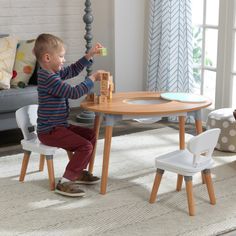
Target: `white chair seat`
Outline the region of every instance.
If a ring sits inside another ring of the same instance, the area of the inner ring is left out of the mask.
[[[212,158],[201,155],[198,160],[200,161],[194,166],[193,164],[194,160],[194,157],[192,153],[187,150],[177,150],[163,155],[156,158],[155,163],[157,168],[169,171],[180,174],[184,176],[192,176],[197,173],[200,172],[205,169],[209,169],[213,167],[214,163],[212,159]]]
[[[33,152],[39,153],[45,155],[54,155],[57,149],[58,149],[57,147],[53,147],[42,144],[38,139],[39,138],[32,138],[34,139],[26,140],[25,139],[21,140],[21,144],[23,149],[26,150]]]

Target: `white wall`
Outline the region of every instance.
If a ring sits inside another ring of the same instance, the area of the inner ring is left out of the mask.
[[[93,28],[94,42],[98,41],[108,48],[108,56],[103,58],[97,58],[95,62],[94,69],[104,69],[109,71],[112,73],[115,80],[115,87],[116,91],[137,91],[145,89],[146,73],[146,61],[145,50],[146,46],[145,41],[146,37],[145,36],[147,28],[145,19],[147,4],[147,0],[101,0],[97,1],[92,1],[92,5],[94,18]]]
[[[144,45],[145,24],[146,0],[114,0],[114,25],[115,31],[114,38],[115,46],[114,50],[115,60],[115,81],[116,91],[136,91],[144,89],[144,82],[145,80],[144,71],[146,60],[144,56]]]
[[[83,38],[84,32],[84,25],[82,19],[83,16],[84,0],[69,0],[71,1],[58,0],[0,0],[0,33],[7,33],[16,35],[20,39],[28,39],[37,37],[37,35],[43,32],[46,32],[54,34],[62,38],[65,42],[67,46],[67,52],[66,57],[68,63],[71,63],[84,53],[85,49],[85,43]]]
[[[99,42],[103,44],[108,50],[108,55],[104,57],[96,57],[95,60],[93,68],[95,70],[99,69],[103,69],[109,71],[114,75],[114,69],[115,71],[114,64],[114,11],[114,7],[113,0],[100,0],[96,1],[92,1],[92,7],[94,19],[92,26],[92,30],[94,38],[93,37],[93,42]]]
[[[148,0],[91,0],[94,19],[92,30],[94,38],[93,42],[99,41],[108,48],[108,56],[104,57],[96,57],[93,69],[104,69],[109,71],[114,75],[116,91],[136,91],[144,89],[146,61],[143,52],[144,52],[145,16],[145,8]],[[69,64],[73,62],[83,55],[85,51],[85,42],[84,38],[85,30],[85,26],[83,20],[85,0],[0,0],[0,33],[7,33],[16,35],[21,39],[28,39],[37,37],[37,35],[43,32],[48,32],[56,35],[62,38],[65,42],[67,46],[66,63]],[[83,72],[82,76],[71,81],[71,84],[75,84],[82,80],[85,74]],[[72,101],[71,106],[79,106],[79,101]]]

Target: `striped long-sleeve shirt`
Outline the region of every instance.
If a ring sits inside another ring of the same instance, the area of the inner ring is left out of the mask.
[[[64,68],[58,72],[54,73],[47,71],[42,68],[38,69],[38,108],[37,131],[39,133],[43,133],[50,132],[54,127],[59,126],[69,126],[67,121],[69,113],[69,106],[68,99],[76,99],[80,97],[89,92],[89,91],[93,86],[93,82],[91,79],[87,78],[82,82],[76,86],[72,86],[64,81],[65,80],[72,78],[78,75],[84,68],[92,63],[92,62],[83,57],[73,64]]]

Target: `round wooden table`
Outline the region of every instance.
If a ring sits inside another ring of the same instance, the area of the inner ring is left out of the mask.
[[[161,94],[162,93],[142,91],[140,92],[130,92],[114,93],[111,101],[106,103],[96,104],[92,101],[88,101],[86,100],[82,101],[80,105],[83,109],[95,112],[96,114],[94,125],[95,131],[98,139],[101,120],[102,116],[104,118],[105,126],[105,136],[103,158],[103,162],[100,193],[105,195],[106,191],[107,181],[109,164],[109,160],[111,143],[113,126],[117,120],[146,118],[149,117],[158,117],[179,116],[179,145],[180,149],[185,149],[185,118],[192,115],[195,119],[196,133],[198,134],[202,132],[201,109],[211,105],[211,101],[207,98],[201,99],[201,102],[191,102],[187,101],[183,102],[179,101],[162,99]],[[96,146],[89,166],[89,171],[92,172],[93,170],[94,158],[96,150]],[[182,182],[182,178],[179,176],[177,184],[177,189],[181,188]],[[190,93],[188,97],[192,97]]]

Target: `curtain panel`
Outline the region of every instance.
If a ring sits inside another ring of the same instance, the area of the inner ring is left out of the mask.
[[[193,62],[192,29],[192,23],[191,0],[150,0],[149,17],[149,37],[147,79],[147,90],[152,91],[188,92],[192,92],[194,83],[193,82],[193,70],[192,66]]]

